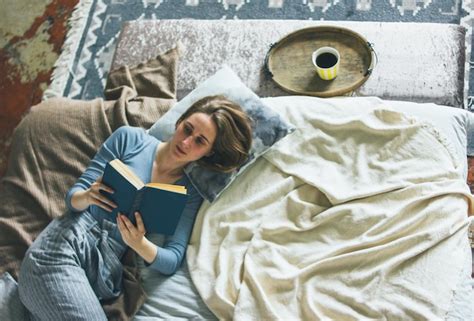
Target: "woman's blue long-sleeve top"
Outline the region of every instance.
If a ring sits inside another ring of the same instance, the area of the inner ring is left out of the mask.
[[[105,142],[90,163],[86,170],[68,192],[66,196],[66,205],[71,211],[76,212],[71,203],[71,196],[79,190],[86,190],[102,175],[106,164],[112,160],[118,158],[132,169],[144,183],[149,183],[151,179],[152,167],[160,141],[146,133],[143,129],[124,126],[116,130]],[[203,199],[185,175],[175,183],[187,187],[188,199],[174,235],[166,237],[162,247],[157,246],[157,254],[150,267],[168,275],[173,274],[181,265],[190,236],[195,218]],[[103,219],[115,222],[115,217],[110,213],[95,205],[91,205],[87,210],[101,223]],[[120,233],[117,227],[111,236],[123,243]],[[159,203],[156,210],[159,211]]]

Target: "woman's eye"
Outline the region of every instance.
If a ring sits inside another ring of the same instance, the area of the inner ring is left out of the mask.
[[[185,134],[189,135],[190,133],[191,135],[192,131],[190,127],[188,126],[184,126],[184,130]]]
[[[204,144],[204,142],[202,138],[198,137],[196,140],[196,143],[200,145]]]

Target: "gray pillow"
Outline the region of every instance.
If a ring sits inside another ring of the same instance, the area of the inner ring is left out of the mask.
[[[195,161],[185,168],[185,173],[202,196],[212,203],[233,181],[248,166],[264,153],[274,144],[290,133],[296,128],[281,118],[279,114],[267,107],[258,96],[246,87],[230,67],[224,65],[220,70],[202,83],[179,102],[162,117],[149,129],[148,133],[161,141],[168,141],[174,133],[176,121],[193,103],[204,97],[214,95],[222,95],[239,104],[253,120],[253,141],[250,152],[250,157],[242,166],[232,173],[223,173],[204,168]]]

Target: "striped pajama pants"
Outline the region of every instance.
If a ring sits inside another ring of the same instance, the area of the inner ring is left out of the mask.
[[[100,223],[86,211],[82,213],[67,213],[63,217],[53,220],[39,236],[28,250],[22,263],[19,278],[19,292],[21,301],[29,311],[33,320],[108,320],[99,301],[116,297],[120,294],[122,283],[122,266],[120,259],[126,248],[125,244],[114,239],[111,234],[116,235],[116,225],[110,221],[104,220]]]

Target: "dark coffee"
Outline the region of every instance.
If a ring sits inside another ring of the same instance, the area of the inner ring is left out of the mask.
[[[334,66],[337,62],[338,61],[337,56],[331,53],[321,53],[316,59],[316,64],[321,68],[329,68]]]

